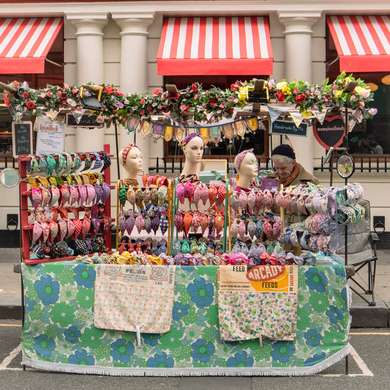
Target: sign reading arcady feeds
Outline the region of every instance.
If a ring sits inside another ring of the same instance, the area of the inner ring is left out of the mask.
[[[219,269],[219,288],[223,290],[253,292],[261,292],[296,293],[298,284],[298,270],[297,266],[289,265],[259,265],[255,266],[238,265],[234,266],[221,266]]]

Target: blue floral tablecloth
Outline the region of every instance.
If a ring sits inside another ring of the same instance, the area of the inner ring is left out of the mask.
[[[176,267],[175,299],[171,332],[161,335],[142,335],[142,344],[137,346],[135,333],[96,329],[93,324],[95,266],[79,263],[63,262],[22,267],[25,302],[25,318],[22,344],[24,364],[31,367],[54,371],[115,375],[307,375],[320,371],[342,359],[349,351],[348,337],[350,320],[344,265],[299,266],[299,282],[297,336],[294,342],[273,342],[264,338],[262,346],[258,340],[239,342],[224,342],[219,338],[216,282],[217,266]]]

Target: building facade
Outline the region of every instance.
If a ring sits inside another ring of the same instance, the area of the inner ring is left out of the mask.
[[[300,79],[321,84],[327,76],[340,72],[340,58],[328,58],[334,47],[328,25],[330,16],[384,16],[384,29],[390,29],[390,0],[377,0],[370,2],[363,0],[273,0],[257,1],[253,0],[181,1],[120,1],[74,2],[62,1],[56,2],[27,0],[0,4],[0,18],[62,17],[64,23],[63,30],[57,39],[58,55],[55,60],[63,67],[51,73],[59,73],[59,80],[69,84],[79,84],[88,82],[117,84],[124,92],[138,92],[149,91],[164,85],[164,76],[158,74],[157,67],[158,50],[161,42],[164,17],[221,17],[266,16],[269,22],[269,33],[273,56],[272,78],[292,80]],[[385,195],[390,182],[387,172],[356,172],[352,180],[362,183],[372,207],[372,216],[386,216],[386,229],[390,229],[390,199]],[[101,150],[104,143],[110,143],[113,151],[115,147],[113,128],[95,130],[66,128],[65,146],[67,151]],[[310,133],[307,138],[291,137],[299,161],[309,170],[320,165],[324,150]],[[17,214],[18,191],[0,188],[0,230],[7,230],[7,214]],[[164,158],[164,141],[138,137],[137,142],[143,152],[146,171],[155,161],[156,157]],[[390,66],[378,72],[363,71],[365,76],[380,78],[390,73]],[[120,129],[120,147],[129,142],[129,136],[126,130]],[[390,59],[390,47],[385,45],[389,31],[384,30],[385,37],[382,47]],[[329,179],[329,173],[315,171],[325,185]],[[382,104],[390,103],[390,93],[387,86]],[[0,75],[2,80],[10,79],[13,75]],[[383,117],[390,121],[390,108]],[[43,81],[53,82],[53,76],[49,76]],[[202,74],[195,79],[202,81]],[[390,122],[387,131],[390,138]],[[381,155],[380,165],[384,161]]]

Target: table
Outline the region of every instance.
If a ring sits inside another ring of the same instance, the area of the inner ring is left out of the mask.
[[[134,376],[153,375],[171,376],[196,375],[310,375],[321,371],[339,361],[351,351],[348,338],[350,323],[348,292],[346,282],[345,269],[341,262],[335,261],[331,264],[299,267],[299,284],[296,340],[288,342],[274,342],[264,338],[262,346],[258,340],[240,342],[224,342],[219,339],[216,281],[218,266],[176,267],[175,298],[171,331],[162,335],[142,335],[142,344],[137,346],[135,333],[97,329],[93,325],[95,265],[72,262],[49,263],[32,266],[22,265],[25,305],[22,347],[24,365],[43,370],[90,374]]]

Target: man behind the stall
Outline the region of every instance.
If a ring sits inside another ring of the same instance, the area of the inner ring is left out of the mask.
[[[296,185],[310,182],[314,184],[319,184],[319,180],[314,176],[305,170],[305,168],[296,161],[296,157],[295,153],[293,149],[290,145],[286,144],[281,144],[273,149],[271,156],[275,175],[278,179],[280,183],[284,185],[284,187],[292,185]]]

